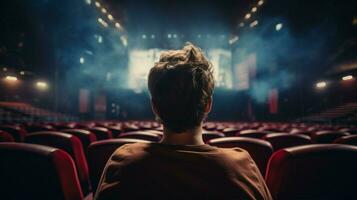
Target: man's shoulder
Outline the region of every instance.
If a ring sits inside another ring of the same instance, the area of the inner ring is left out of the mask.
[[[123,145],[117,149],[115,151],[112,155],[112,160],[120,161],[135,157],[140,157],[145,155],[146,153],[146,149],[150,147],[150,143],[130,143],[132,144],[127,144]]]

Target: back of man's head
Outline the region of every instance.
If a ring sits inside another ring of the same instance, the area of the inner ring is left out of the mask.
[[[183,132],[199,126],[204,119],[207,111],[207,107],[211,102],[211,98],[214,86],[212,67],[211,63],[207,60],[200,49],[189,43],[187,43],[182,50],[172,50],[166,51],[161,54],[159,62],[155,63],[154,67],[150,71],[148,79],[148,85],[152,100],[152,103],[156,113],[166,128],[171,131],[177,133]]]

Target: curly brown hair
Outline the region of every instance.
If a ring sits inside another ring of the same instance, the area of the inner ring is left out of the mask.
[[[173,132],[179,133],[193,128],[199,126],[206,116],[205,109],[212,95],[214,87],[214,82],[212,66],[211,64],[204,55],[201,49],[187,42],[183,49],[177,50],[169,50],[162,53],[159,60],[150,71],[148,79],[148,85],[151,96],[153,106],[157,112],[158,117],[166,128]]]

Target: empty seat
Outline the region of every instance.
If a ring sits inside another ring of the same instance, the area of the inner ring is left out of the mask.
[[[2,125],[4,126],[0,126],[0,130],[4,131],[12,135],[16,142],[23,142],[26,134],[26,131],[22,128],[18,126],[12,125]]]
[[[357,135],[347,135],[349,136],[344,136],[339,138],[334,141],[334,143],[340,144],[344,144],[353,145],[357,146]]]
[[[96,135],[93,133],[87,130],[81,129],[66,129],[61,131],[62,132],[63,132],[71,134],[79,138],[81,142],[83,147],[83,151],[84,151],[86,155],[88,147],[92,142],[96,141]]]
[[[55,148],[39,145],[19,143],[0,143],[0,171],[1,199],[40,199],[63,200],[81,200],[83,197],[79,182],[77,177],[74,163],[70,156],[65,152]]]
[[[250,129],[252,130],[245,130],[238,132],[240,133],[236,135],[242,137],[258,138],[258,139],[262,138],[271,132],[265,131],[254,130]]]
[[[273,149],[272,145],[268,142],[260,139],[251,138],[237,137],[226,137],[224,138],[213,139],[209,141],[210,145],[219,147],[224,148],[231,148],[238,147],[243,149],[247,151],[251,156],[256,163],[260,171],[264,176],[266,169],[266,168],[269,158],[272,154],[273,153]]]
[[[263,139],[271,143],[273,147],[274,151],[281,150],[279,149],[296,146],[303,145],[311,144],[311,139],[309,136],[300,134],[279,133],[272,133],[274,134],[269,134],[263,137]]]
[[[58,148],[67,152],[71,156],[75,163],[79,178],[84,194],[89,194],[91,189],[89,181],[89,174],[87,162],[83,149],[81,142],[76,136],[70,134],[58,132],[36,132],[26,136],[25,141],[27,143],[39,144],[48,146]]]
[[[266,176],[266,181],[274,200],[316,199],[320,200],[324,199],[355,199],[357,195],[356,185],[357,175],[357,147],[348,145],[328,144],[317,144],[313,145],[307,145],[282,149],[273,154],[269,161]]]
[[[321,144],[326,143],[331,143],[338,138],[344,136],[349,135],[348,133],[337,131],[317,131],[311,135],[312,142],[315,143]]]
[[[225,136],[224,134],[219,132],[213,131],[203,131],[202,136],[204,142],[207,143],[212,139],[221,138]]]
[[[12,135],[11,135],[8,133],[4,131],[2,131],[0,129],[0,142],[15,142],[15,140]]]
[[[113,138],[111,131],[107,128],[101,127],[92,127],[94,128],[90,128],[89,131],[90,131],[96,135],[96,139],[99,140],[109,139]]]
[[[223,132],[225,136],[235,136],[238,132],[239,134],[239,129],[233,128],[225,128],[221,131]]]
[[[143,143],[147,143],[149,142],[144,140],[130,139],[111,139],[107,140],[104,140],[95,142],[90,145],[88,149],[88,160],[90,175],[91,182],[93,190],[94,191],[96,191],[96,189],[100,180],[102,172],[103,171],[106,164],[111,155],[113,154],[116,149],[125,144],[141,142]]]
[[[161,138],[160,137],[160,136],[154,133],[147,132],[143,131],[136,131],[132,132],[129,132],[120,134],[119,137],[119,138],[123,138],[138,139],[145,140],[153,142],[159,142]]]

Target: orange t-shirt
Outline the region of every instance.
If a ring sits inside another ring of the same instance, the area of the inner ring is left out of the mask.
[[[226,149],[214,147],[207,145],[170,145],[158,143],[137,143],[125,145],[117,149],[108,162],[103,173],[102,178],[99,184],[95,199],[99,200],[124,199],[243,199],[241,200],[259,199],[270,200],[272,198],[262,176],[253,160],[247,152],[239,148]]]

